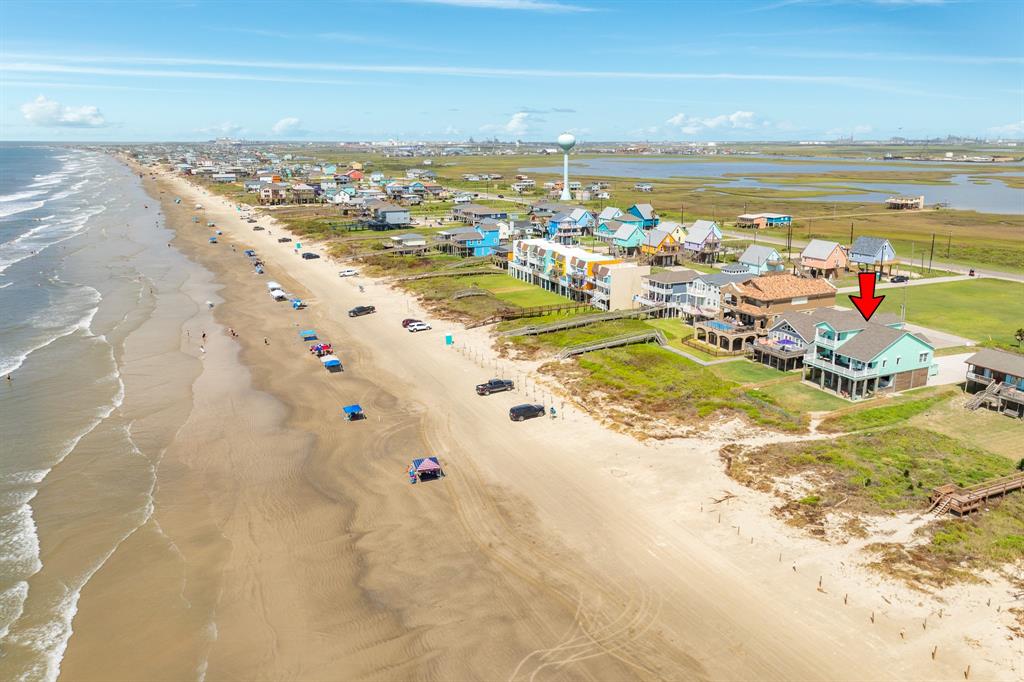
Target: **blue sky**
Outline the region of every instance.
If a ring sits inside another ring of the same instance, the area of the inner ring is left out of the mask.
[[[0,13],[0,138],[8,140],[202,140],[224,135],[264,140],[502,139],[549,140],[568,129],[584,140],[770,140],[913,137],[951,134],[1024,138],[1024,1],[978,2],[947,0],[792,0],[677,2],[637,0],[389,0],[337,2],[7,2]]]

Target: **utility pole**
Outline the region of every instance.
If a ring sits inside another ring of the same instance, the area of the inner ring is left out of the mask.
[[[946,255],[947,259],[950,258],[951,238],[951,232],[949,232],[947,238],[947,253]]]
[[[852,246],[854,238],[854,228],[853,223],[851,220],[850,227],[850,235],[849,242],[851,246]]]
[[[928,272],[931,273],[934,253],[935,243],[935,232],[932,236],[931,248],[929,256]]]
[[[787,240],[787,259],[792,262],[792,223],[790,223],[788,231]]]

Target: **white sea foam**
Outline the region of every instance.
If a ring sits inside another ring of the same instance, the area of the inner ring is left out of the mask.
[[[4,218],[28,211],[35,210],[42,207],[45,201],[33,201],[29,202],[19,201],[11,201],[0,206],[0,218]]]
[[[44,222],[12,240],[0,244],[0,274],[10,266],[27,259],[53,245],[64,241],[73,237],[87,226],[89,219],[107,210],[105,205],[97,204],[68,214],[64,217]]]
[[[20,201],[44,194],[45,194],[46,190],[32,190],[30,191],[25,191],[4,195],[0,195],[0,203]]]

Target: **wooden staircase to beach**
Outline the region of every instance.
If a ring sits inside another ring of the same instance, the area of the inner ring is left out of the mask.
[[[579,344],[562,349],[556,356],[561,359],[603,349],[628,345],[653,342],[663,346],[667,343],[664,334],[659,330],[621,335],[587,343]]]
[[[932,505],[928,511],[937,517],[949,511],[960,516],[979,509],[987,500],[1024,489],[1024,471],[1013,474],[964,488],[959,487],[953,484],[946,484],[933,489],[931,497]]]
[[[532,325],[503,332],[502,336],[530,336],[586,326],[600,322],[649,316],[667,308],[667,306],[652,307],[629,310],[614,311],[583,316],[542,325]]]

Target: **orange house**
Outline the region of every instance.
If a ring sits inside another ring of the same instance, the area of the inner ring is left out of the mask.
[[[813,277],[824,277],[831,279],[838,276],[840,270],[846,269],[848,264],[848,255],[845,249],[836,242],[814,239],[805,247],[800,256],[800,267],[803,274]]]

